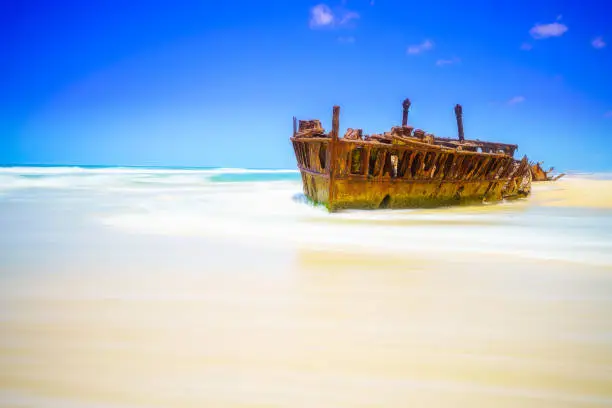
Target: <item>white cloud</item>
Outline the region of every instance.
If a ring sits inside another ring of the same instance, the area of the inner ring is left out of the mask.
[[[510,105],[512,105],[524,102],[526,98],[522,96],[516,96],[512,98],[507,102]]]
[[[327,5],[323,4],[315,5],[311,10],[310,27],[313,28],[318,27],[331,26],[334,21],[334,16],[331,10]]]
[[[351,21],[359,18],[360,16],[357,12],[349,11],[344,12],[339,16],[332,12],[331,8],[325,4],[319,4],[310,9],[310,19],[309,24],[311,28],[334,27],[345,25]]]
[[[428,39],[426,39],[423,43],[416,45],[412,45],[408,47],[407,52],[409,54],[418,54],[424,51],[426,51],[432,49],[434,45],[432,41]]]
[[[605,114],[604,112],[604,117],[607,118],[612,118],[612,110],[609,111],[608,110]]]
[[[532,49],[534,47],[531,44],[527,43],[523,43],[522,45],[521,43],[520,49],[523,50],[528,51]]]
[[[604,48],[607,44],[604,42],[602,37],[596,37],[591,43],[594,48],[599,49]]]
[[[556,22],[548,24],[537,24],[531,28],[529,32],[532,37],[536,39],[543,39],[553,37],[558,37],[564,34],[568,29],[566,25]]]
[[[344,37],[338,37],[338,42],[342,44],[351,44],[355,42],[355,37],[351,36],[348,36]]]
[[[456,64],[460,62],[460,59],[456,57],[451,58],[453,59],[443,60],[445,59],[440,59],[436,61],[436,65],[439,66],[449,65]]]
[[[360,17],[360,15],[356,12],[355,12],[350,11],[345,14],[342,17],[339,23],[341,25],[346,24],[352,20],[355,19],[359,19]]]

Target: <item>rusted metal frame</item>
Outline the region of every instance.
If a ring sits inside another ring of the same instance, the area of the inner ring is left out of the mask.
[[[461,153],[457,154],[455,160],[451,169],[451,178],[453,179],[457,179],[461,168],[461,166],[465,158]]]
[[[376,148],[371,146],[367,147],[369,151],[368,154],[368,168],[366,174],[366,175],[371,177],[375,176],[376,164],[376,157],[373,157],[373,154],[377,152]]]
[[[485,177],[487,169],[490,165],[493,158],[489,156],[490,157],[486,157],[482,164],[480,166],[473,178],[476,180],[483,180]]]
[[[392,178],[392,163],[391,159],[392,153],[390,149],[386,149],[385,151],[384,160],[382,164],[382,171],[381,176],[384,178]]]
[[[327,173],[321,173],[298,166],[298,169],[302,172],[312,175],[316,176],[320,176],[324,178],[328,178],[331,176]]]
[[[429,151],[425,152],[424,153],[422,163],[420,167],[421,175],[423,178],[427,178],[428,170],[428,162],[427,160],[429,153],[432,153]]]
[[[313,153],[315,149],[315,143],[311,143],[307,145],[307,154],[309,162],[308,163],[310,169],[316,171],[318,171],[316,164],[316,160],[312,160],[313,156]]]
[[[426,152],[424,157],[423,170],[423,174],[424,178],[430,178],[431,170],[433,168],[434,164],[433,160],[434,160],[436,155],[435,152]]]
[[[313,146],[311,153],[312,153],[311,157],[314,156],[314,163],[315,165],[313,166],[316,171],[321,171],[320,152],[320,143],[314,143]]]
[[[362,155],[362,174],[366,176],[370,175],[369,174],[369,163],[371,147],[369,146],[364,148],[365,152],[365,155]]]
[[[487,172],[489,167],[490,167],[492,162],[495,161],[493,157],[489,156],[484,161],[480,166],[480,167],[474,176],[474,179],[479,180],[484,180],[486,177]]]
[[[471,180],[472,178],[475,174],[480,165],[483,160],[482,158],[478,157],[474,159],[473,167],[468,173],[466,176],[466,180]]]
[[[386,149],[382,149],[379,152],[377,159],[377,166],[380,170],[379,169],[378,177],[385,177],[386,164],[387,162],[388,150]]]
[[[451,180],[452,170],[455,162],[458,156],[457,156],[456,152],[455,152],[448,154],[448,155],[443,166],[443,170],[444,174],[443,176],[443,180]]]
[[[321,141],[319,144],[319,161],[321,165],[321,171],[324,172],[328,169],[329,165],[328,154],[328,143],[325,141]],[[324,163],[321,163],[321,152],[323,149],[324,155],[323,153],[324,159]]]
[[[466,158],[464,161],[461,172],[462,172],[462,178],[467,181],[467,175],[472,172],[474,167],[475,167],[475,162],[477,161],[477,157],[473,156],[466,156]]]
[[[412,158],[409,169],[408,170],[411,179],[418,179],[420,166],[421,166],[422,161],[421,157],[423,156],[423,152],[419,150],[417,150]],[[413,171],[413,167],[415,167],[414,169]]]
[[[330,133],[331,139],[329,144],[330,156],[331,159],[329,165],[330,169],[329,176],[328,205],[331,210],[333,207],[333,203],[335,199],[335,188],[334,190],[335,185],[334,181],[335,175],[336,160],[335,151],[339,142],[338,138],[339,126],[339,120],[340,106],[334,106],[333,109],[332,125],[332,129]]]
[[[326,165],[324,171],[329,174],[330,172],[331,164],[334,159],[330,147],[330,143],[328,140],[326,143],[325,141],[326,151]]]
[[[410,179],[414,178],[411,172],[411,170],[412,164],[418,152],[418,150],[412,150],[410,151],[410,155],[404,174],[403,179]]]
[[[378,175],[377,169],[378,157],[380,153],[380,149],[373,147],[371,148],[370,157],[370,161],[373,163],[369,163],[368,174],[369,176],[373,177],[377,177]],[[374,155],[375,157],[372,156]]]
[[[430,154],[434,152],[428,151],[426,153],[425,151],[423,162],[423,169],[424,175],[426,175],[430,167],[429,162],[429,157],[433,157]]]
[[[463,161],[462,166],[460,170],[462,179],[467,180],[467,178],[468,174],[472,172],[474,167],[475,167],[475,162],[477,161],[477,157],[473,156],[466,156]]]
[[[465,166],[466,160],[467,162],[470,158],[471,157],[464,154],[460,154],[460,160],[458,163],[454,176],[456,178],[464,179]]]
[[[315,146],[314,151],[316,159],[315,161],[316,163],[316,168],[317,170],[322,172],[323,171],[323,167],[320,159],[321,155],[321,151],[322,143],[316,143]]]
[[[488,166],[490,159],[489,157],[485,157],[479,164],[477,168],[472,177],[472,179],[476,180],[480,179],[485,167]]]
[[[465,155],[464,159],[460,168],[460,177],[465,180],[467,180],[467,175],[472,171],[475,164],[474,162],[476,161],[477,157],[473,156],[469,156]]]
[[[402,171],[405,166],[407,159],[408,161],[407,151],[406,151],[402,149],[398,149],[397,154],[398,152],[397,158],[398,156],[397,171],[397,178],[402,178],[406,174]]]
[[[506,163],[507,163],[506,159],[502,159],[501,158],[500,163],[494,173],[493,176],[494,179],[497,180],[501,179],[501,175],[506,168]]]
[[[340,165],[337,172],[340,176],[341,175],[351,174],[351,168],[352,150],[350,146],[343,145],[339,145],[338,153],[339,157],[338,162]]]
[[[394,148],[394,149],[390,151],[390,158],[389,160],[391,177],[393,178],[397,178],[399,177],[399,173],[400,157],[402,156],[403,150],[404,149],[400,149]],[[393,158],[395,155],[396,161],[395,165],[393,162]]]
[[[299,162],[300,166],[305,167],[304,153],[303,151],[304,147],[304,143],[302,142],[297,142],[297,144],[299,155]]]
[[[506,162],[506,164],[503,172],[501,173],[500,178],[505,179],[507,179],[510,175],[513,169],[514,159],[511,157],[509,157]]]
[[[353,140],[349,140],[341,139],[342,143],[353,144],[364,146],[378,147],[382,149],[397,149],[401,150],[405,149],[412,150],[417,150],[424,153],[430,152],[432,151],[442,153],[446,152],[469,156],[476,156],[480,157],[484,156],[501,157],[508,157],[508,155],[501,153],[488,153],[484,152],[482,153],[466,150],[462,151],[458,151],[454,148],[442,148],[440,145],[430,144],[404,137],[394,136],[398,139],[404,142],[406,144],[386,144],[375,141]]]
[[[451,168],[449,172],[449,179],[456,179],[457,170],[463,160],[463,155],[459,154],[456,154],[453,161]]]
[[[498,159],[494,159],[490,167],[484,176],[486,180],[492,180],[494,176],[496,170],[499,165],[499,161]]]
[[[348,154],[344,154],[344,159],[340,158],[339,160],[344,162],[344,166],[348,169],[347,173],[352,174],[352,158],[353,150],[357,148],[358,147],[349,147],[348,150]],[[343,145],[343,150],[342,148],[343,154],[345,150],[346,150]]]
[[[495,165],[495,158],[490,156],[488,162],[484,165],[481,172],[478,177],[480,179],[484,181],[484,180],[488,180],[488,176],[491,170]]]
[[[303,166],[309,169],[310,169],[307,150],[309,144],[307,143],[303,143],[302,146],[303,164]]]
[[[301,166],[304,167],[303,150],[303,146],[302,148],[303,143],[301,142],[297,142],[298,153],[299,153],[298,161]]]
[[[486,157],[482,158],[475,171],[471,179],[478,180],[482,179],[482,176],[486,168],[489,164],[491,160],[491,157]]]
[[[378,146],[384,148],[388,148],[392,146],[392,148],[402,148],[413,149],[417,148],[423,151],[439,151],[443,150],[440,145],[426,143],[416,140],[412,140],[412,138],[394,136],[397,138],[405,142],[405,145],[401,145],[397,144],[393,145],[382,143],[377,141],[355,140],[348,140],[342,139],[342,143],[347,143],[363,145]],[[483,152],[463,151],[459,154],[483,156],[483,155],[489,155],[497,157],[508,156],[506,153],[487,152],[483,150]],[[300,140],[319,140],[322,138],[300,138]],[[448,151],[458,153],[453,145],[453,147],[448,148]],[[469,141],[476,144],[489,144],[485,142]],[[454,141],[456,144],[456,139],[449,139],[450,141]],[[435,137],[437,141],[439,138]]]
[[[449,180],[450,180],[450,176],[452,167],[456,157],[456,153],[454,152],[449,152],[446,156],[446,157],[442,166],[442,174],[440,179],[444,181]],[[448,165],[449,161],[449,160],[450,158],[450,165]]]
[[[489,192],[496,184],[496,182],[494,181],[488,181],[488,185],[486,189],[483,194],[484,197],[486,197]]]
[[[436,161],[436,168],[434,174],[431,176],[436,180],[441,180],[443,176],[444,166],[448,153],[442,152],[437,156]]]
[[[430,165],[429,174],[426,176],[429,177],[431,179],[433,179],[435,172],[437,169],[437,161],[440,156],[443,153],[435,152]]]
[[[426,167],[427,161],[426,163],[428,151],[424,151],[426,152],[422,152],[422,156],[420,160],[419,165],[417,169],[417,173],[419,178],[426,179],[426,174],[427,170]]]
[[[404,150],[403,153],[403,157],[398,166],[398,178],[399,178],[403,179],[407,177],[407,173],[413,158],[415,152],[412,150]]]
[[[366,183],[370,183],[374,182],[381,183],[388,183],[393,182],[411,184],[430,184],[432,180],[426,179],[404,179],[396,178],[398,179],[380,178],[369,178],[364,175],[348,175],[344,177],[335,176],[335,180],[338,181],[354,180]],[[474,180],[469,181],[460,179],[456,180],[444,180],[439,183],[446,184],[478,184],[487,182],[494,183],[499,183],[501,180],[486,180],[482,181]],[[327,175],[311,172],[310,174],[323,176]]]
[[[306,155],[306,163],[309,169],[313,169],[313,163],[311,159],[312,157],[313,143],[309,143],[305,145],[306,149],[305,148]]]
[[[509,167],[512,167],[512,162],[509,157],[503,160],[502,159],[503,164],[500,170],[498,171],[497,176],[498,179],[505,179],[504,175],[507,173]]]
[[[376,142],[362,141],[342,140],[342,144],[349,143],[355,147],[374,148],[375,146],[378,150],[379,154],[376,162],[381,164],[380,172],[384,172],[389,167],[387,162],[390,154],[390,150],[397,150],[398,155],[400,155],[401,151],[412,150],[411,156],[412,162],[409,163],[408,168],[411,168],[417,154],[420,154],[425,157],[429,152],[437,152],[438,159],[434,158],[435,169],[433,173],[437,172],[437,168],[442,167],[439,173],[443,178],[448,177],[454,177],[458,176],[462,169],[458,166],[464,164],[468,157],[472,157],[477,156],[482,159],[482,154],[474,152],[463,152],[459,153],[455,151],[441,152],[439,148],[430,148],[434,146],[423,146],[423,149],[413,150],[415,146],[405,145],[387,145]],[[451,170],[448,174],[443,174],[444,168],[449,154],[455,155]],[[479,174],[486,169],[487,163],[483,163],[474,170],[473,178],[478,178],[483,174]],[[490,159],[508,157],[505,155],[494,153],[489,153],[488,162],[495,161]],[[425,162],[422,160],[416,173],[422,175]],[[363,172],[365,174],[369,174],[369,159],[367,162],[367,172],[365,168]],[[490,173],[494,168],[490,168],[484,173]],[[376,169],[373,169],[373,174],[376,174]],[[319,141],[319,139],[313,138],[311,139]],[[443,165],[438,166],[439,162]],[[347,160],[351,159],[347,156]],[[498,161],[495,165],[499,165]],[[480,167],[481,172],[477,168]],[[408,176],[404,173],[404,177]],[[391,177],[391,171],[389,175]],[[350,166],[345,167],[350,168]]]
[[[387,150],[385,149],[379,149],[375,166],[378,171],[376,173],[376,177],[382,177],[384,173],[385,161],[386,163]]]
[[[518,177],[522,177],[524,174],[528,169],[528,163],[526,157],[527,156],[524,156],[519,165],[517,169],[516,173]]]
[[[347,160],[346,165],[347,163],[349,173],[354,174],[363,174],[364,167],[363,164],[363,160],[364,156],[365,148],[360,146],[350,146],[348,149]],[[353,164],[355,163],[354,158],[357,151],[359,151],[359,159],[357,173],[353,172]]]
[[[467,160],[464,165],[463,171],[463,177],[466,181],[468,179],[468,175],[472,173],[475,167],[478,160],[478,157],[472,156],[470,156]]]
[[[491,171],[488,176],[490,176],[488,178],[493,180],[497,180],[497,176],[500,169],[503,165],[504,162],[503,159],[498,159],[500,160],[497,160],[496,164]]]

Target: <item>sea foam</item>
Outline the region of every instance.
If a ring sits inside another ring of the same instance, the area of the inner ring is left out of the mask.
[[[544,194],[580,185],[571,177],[552,184],[534,185],[534,194],[526,200],[470,207],[451,207],[432,210],[416,210],[345,211],[329,215],[324,208],[310,205],[302,194],[301,178],[294,170],[114,168],[92,168],[14,167],[0,169],[0,192],[4,193],[4,201],[26,196],[48,207],[79,198],[79,205],[74,208],[75,214],[84,214],[96,224],[122,232],[169,236],[193,236],[272,247],[308,247],[343,249],[401,254],[426,253],[447,256],[454,254],[470,254],[475,257],[483,253],[612,265],[612,220],[610,210],[591,210],[551,206],[555,202],[543,200]]]

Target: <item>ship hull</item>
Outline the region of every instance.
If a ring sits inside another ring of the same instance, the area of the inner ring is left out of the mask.
[[[331,211],[336,211],[344,209],[377,209],[432,208],[445,206],[490,203],[507,199],[526,197],[529,192],[519,188],[523,180],[520,176],[509,180],[481,181],[450,182],[430,180],[402,181],[401,180],[375,181],[364,179],[353,178],[334,180],[331,186],[328,175],[320,174],[313,174],[302,170],[303,191],[305,196],[313,203],[323,205]],[[329,200],[329,190],[335,191],[333,200]]]
[[[506,198],[525,196],[517,191],[513,193],[506,188],[507,180],[486,182],[478,181],[450,182],[432,180],[371,182],[366,180],[345,179],[334,181],[335,196],[333,201],[326,204],[330,210],[351,209],[379,209],[388,208],[392,209],[411,208],[431,208],[443,206],[475,204],[500,201]]]
[[[527,196],[530,192],[531,174],[526,158],[519,162],[507,155],[498,154],[446,151],[419,144],[407,145],[383,145],[376,143],[357,141],[305,138],[292,141],[301,174],[304,194],[314,203],[324,205],[332,212],[343,209],[418,208],[428,208],[453,205],[496,202],[500,200]]]

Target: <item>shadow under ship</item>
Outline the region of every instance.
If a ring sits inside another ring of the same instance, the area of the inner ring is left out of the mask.
[[[319,120],[293,120],[293,135],[291,139],[302,179],[304,193],[313,203],[325,205],[330,212],[347,209],[407,208],[444,206],[471,203],[491,202],[528,196],[531,190],[532,172],[526,156],[519,160],[513,158],[518,145],[464,139],[461,105],[454,106],[458,130],[458,139],[437,137],[420,129],[415,129],[407,124],[410,102],[407,98],[403,103],[402,127],[397,126],[382,134],[363,135],[362,130],[349,128],[343,138],[339,138],[339,106],[333,106],[332,131],[326,134]]]

